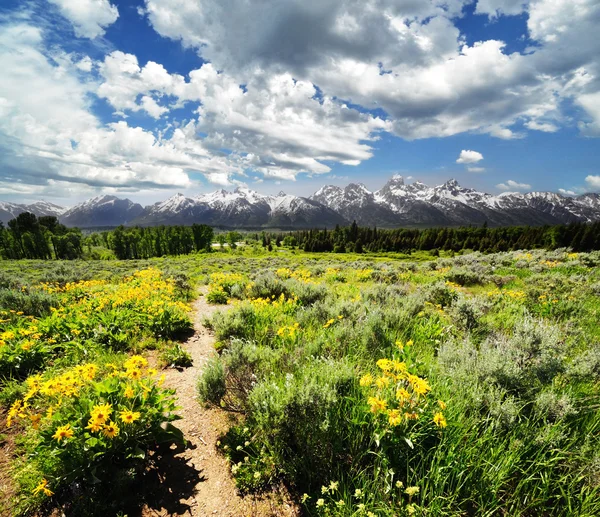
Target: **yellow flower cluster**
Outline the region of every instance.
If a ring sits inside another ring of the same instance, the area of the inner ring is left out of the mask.
[[[100,286],[104,286],[108,283],[104,280],[86,280],[88,281],[69,282],[62,286],[58,284],[53,284],[46,282],[40,283],[40,289],[48,293],[61,293],[77,291],[86,291]]]
[[[342,320],[345,317],[342,315],[338,315],[337,318],[332,318],[327,321],[323,326],[323,328],[328,328],[333,325],[336,321]]]
[[[544,265],[550,268],[558,267],[557,266],[561,263],[558,261],[545,260],[540,262],[541,265]]]
[[[428,404],[427,396],[431,390],[428,380],[410,372],[406,362],[395,359],[382,358],[378,360],[376,364],[381,373],[377,377],[368,372],[362,376],[359,381],[360,386],[369,389],[370,393],[366,398],[371,412],[377,415],[384,415],[388,426],[393,428],[411,420],[418,420]],[[442,412],[437,412],[433,418],[433,422],[440,427],[446,427],[446,420]],[[442,401],[438,401],[439,409],[445,409],[445,405]],[[398,349],[403,350],[404,346],[401,342],[397,342]]]
[[[46,380],[40,374],[31,376],[25,381],[28,390],[22,400],[15,401],[9,411],[6,426],[10,427],[16,418],[28,423],[36,430],[42,422],[49,425],[55,412],[71,398],[84,395],[91,396],[89,387],[95,382],[102,382],[102,379],[97,380],[99,368],[96,364],[90,363],[70,368],[61,374]],[[148,361],[140,355],[134,355],[124,362],[121,369],[113,364],[107,364],[104,379],[117,378],[121,380],[120,389],[123,396],[129,400],[138,396],[143,400],[151,391],[153,386],[162,386],[165,378],[164,374],[157,380],[151,379],[158,374],[154,368],[148,368]],[[110,418],[114,411],[111,404],[103,403],[94,406],[90,413],[88,423],[85,429],[93,433],[101,432],[106,438],[113,438],[119,434],[119,427]],[[70,423],[56,428],[53,438],[59,442],[74,437],[75,430]],[[132,424],[141,418],[141,414],[128,408],[121,408],[119,416],[123,424]]]
[[[298,302],[298,298],[295,294],[290,297],[286,297],[283,293],[278,297],[274,295],[270,298],[266,297],[262,298],[263,297],[253,298],[248,301],[255,307],[260,307],[271,306],[275,308],[281,307],[284,305],[290,306],[294,305]]]
[[[521,290],[513,290],[509,289],[505,290],[501,290],[496,288],[486,294],[490,297],[507,297],[514,300],[520,301],[525,300],[527,296],[525,292]]]
[[[292,274],[292,271],[288,268],[278,268],[275,273],[278,277],[283,279],[287,279],[291,278]]]
[[[458,284],[454,282],[450,281],[447,280],[445,283],[446,286],[452,289],[459,290],[461,289],[461,286]]]
[[[373,269],[360,269],[355,271],[357,281],[361,282],[365,282],[371,279],[373,273]]]
[[[297,322],[292,325],[280,327],[277,332],[278,336],[283,338],[288,337],[292,339],[295,339],[296,335],[299,331],[299,323]]]

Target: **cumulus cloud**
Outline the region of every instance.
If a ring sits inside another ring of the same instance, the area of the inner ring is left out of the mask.
[[[527,190],[531,189],[531,185],[524,183],[520,183],[513,180],[509,180],[504,183],[496,184],[496,188],[503,191],[516,191]]]
[[[113,24],[117,19],[119,15],[118,9],[107,0],[49,0],[49,2],[58,6],[60,13],[72,23],[76,36],[92,39],[101,36],[105,33],[105,28]]]
[[[249,0],[241,4],[232,0],[210,0],[183,3],[179,0],[146,0],[145,14],[157,32],[196,49],[217,68],[234,75],[241,84],[258,68],[269,73],[289,72],[295,77],[317,84],[326,95],[350,100],[367,108],[376,107],[386,110],[395,135],[408,139],[448,136],[469,131],[479,131],[503,139],[523,138],[525,134],[510,128],[518,122],[529,129],[551,131],[554,124],[546,119],[560,121],[560,96],[572,98],[600,90],[600,84],[582,86],[572,79],[580,69],[598,78],[599,40],[587,37],[597,30],[600,5],[596,0],[561,2],[554,0],[478,0],[476,12],[494,17],[528,12],[528,34],[539,44],[525,53],[508,53],[504,41],[489,40],[466,46],[453,20],[470,0],[403,2],[391,0],[293,0],[283,3],[273,0]]]
[[[586,182],[589,187],[593,189],[600,189],[600,175],[588,175],[585,179]]]
[[[136,55],[115,51],[106,56],[98,69],[103,80],[97,91],[97,95],[106,99],[118,111],[128,110],[135,111],[143,110],[155,118],[168,111],[168,107],[160,106],[152,96],[159,97],[167,93],[177,96],[184,96],[185,80],[181,75],[168,73],[166,69],[160,64],[150,61],[143,67],[139,67]],[[138,103],[138,97],[142,94],[142,99]]]
[[[551,123],[533,120],[526,122],[525,126],[529,129],[539,131],[552,133],[558,131],[559,128],[555,125]]]
[[[473,173],[480,173],[485,172],[485,168],[483,167],[467,167],[467,171]]]
[[[587,121],[580,121],[579,127],[583,135],[591,137],[600,137],[600,91],[595,93],[585,94],[578,97],[577,102],[585,111],[587,115]]]
[[[492,18],[495,18],[501,15],[518,15],[525,11],[528,0],[477,0],[475,12],[477,14],[486,14]]]
[[[5,71],[0,75],[0,183],[9,184],[32,185],[39,191],[46,189],[51,192],[57,182],[68,183],[81,189],[88,187],[148,189],[191,186],[189,172],[233,174],[242,170],[239,164],[221,155],[209,151],[196,136],[198,130],[194,121],[173,130],[170,137],[158,139],[153,133],[138,127],[131,127],[124,121],[104,126],[91,112],[91,94],[97,86],[94,82],[80,81],[80,70],[67,55],[55,56],[50,60],[44,53],[43,37],[40,29],[24,23],[11,24],[5,25],[0,33],[0,68]],[[146,101],[146,109],[155,109]]]
[[[566,189],[560,188],[558,190],[560,194],[571,196],[577,195],[575,191]]]
[[[455,163],[464,164],[473,164],[478,162],[484,159],[482,154],[476,151],[470,150],[462,150],[459,156]]]
[[[350,109],[346,105],[327,96],[316,98],[317,90],[312,83],[295,79],[289,74],[285,73],[268,76],[259,72],[250,77],[244,88],[230,75],[217,71],[210,62],[190,72],[188,80],[181,75],[169,74],[163,66],[151,61],[140,67],[135,56],[117,51],[107,56],[99,71],[105,81],[98,87],[98,95],[107,99],[114,108],[121,112],[144,110],[157,119],[169,108],[157,104],[153,97],[168,96],[174,98],[175,106],[190,102],[197,105],[198,122],[197,129],[207,135],[203,142],[206,147],[215,149],[228,149],[243,155],[243,164],[269,177],[292,179],[301,171],[317,174],[330,172],[330,167],[323,161],[332,161],[354,166],[372,157],[372,148],[364,142],[377,139],[377,132],[390,129],[390,124],[379,118]]]

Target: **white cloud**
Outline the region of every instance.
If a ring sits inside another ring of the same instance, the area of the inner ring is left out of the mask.
[[[593,189],[600,189],[600,175],[588,175],[585,179],[586,182],[589,187]]]
[[[484,159],[482,154],[476,151],[470,150],[462,150],[459,156],[455,163],[464,164],[473,164],[478,162]]]
[[[495,187],[503,191],[514,191],[527,190],[531,189],[531,185],[524,183],[520,183],[513,180],[509,180],[504,183],[497,184]]]
[[[600,137],[600,91],[598,92],[589,94],[585,94],[578,97],[577,102],[586,112],[589,118],[589,121],[582,121],[578,124],[583,135],[593,137]]]
[[[559,188],[558,191],[561,194],[571,196],[577,195],[575,194],[577,193],[572,190],[569,190],[561,188]]]
[[[88,56],[85,56],[76,63],[76,67],[80,70],[84,72],[90,72],[92,71],[93,63],[92,59]]]
[[[56,182],[68,183],[76,190],[84,190],[88,187],[145,189],[192,186],[188,172],[196,171],[208,174],[220,173],[231,174],[241,171],[240,165],[232,159],[210,152],[196,136],[198,127],[192,122],[173,130],[170,138],[159,138],[140,127],[130,127],[125,121],[105,126],[91,113],[91,94],[97,86],[94,82],[80,81],[80,69],[66,56],[57,56],[51,61],[45,56],[41,29],[22,23],[11,25],[5,25],[0,33],[0,69],[5,70],[0,76],[0,183],[30,185],[38,191],[54,191]],[[158,109],[147,101],[143,101],[149,110]]]
[[[144,110],[151,116],[156,119],[160,118],[163,114],[169,111],[169,109],[163,106],[161,106],[151,97],[146,95],[141,98],[141,105]]]
[[[98,96],[106,98],[115,109],[120,111],[127,110],[135,111],[146,110],[154,119],[168,111],[167,107],[159,107],[152,95],[159,97],[167,93],[177,96],[183,96],[186,85],[184,77],[177,74],[169,74],[163,66],[151,61],[144,66],[140,68],[136,55],[115,51],[106,56],[99,69],[103,81],[97,91]],[[137,99],[141,94],[146,100],[138,104]]]
[[[475,14],[486,14],[493,18],[495,18],[501,15],[518,15],[525,11],[528,0],[477,0]]]
[[[534,120],[526,122],[525,126],[529,129],[539,131],[552,133],[558,131],[559,128],[555,125],[551,123],[545,122],[541,122]]]
[[[105,33],[105,29],[116,21],[119,15],[118,9],[107,0],[47,0],[59,7],[61,14],[70,21],[73,25],[76,36],[92,39],[101,36]]]
[[[217,68],[235,77],[238,82],[245,84],[258,68],[269,74],[287,72],[296,78],[317,84],[326,95],[349,100],[368,108],[377,107],[386,110],[395,134],[406,139],[442,137],[470,131],[483,132],[502,139],[524,138],[526,132],[517,132],[510,127],[521,122],[529,129],[551,131],[561,120],[561,98],[575,98],[581,94],[600,91],[600,84],[583,86],[572,81],[579,69],[599,78],[600,39],[588,37],[597,31],[600,5],[596,0],[575,0],[571,3],[552,0],[478,0],[477,11],[494,17],[528,12],[528,33],[539,44],[525,53],[507,53],[504,42],[490,40],[466,46],[453,20],[470,0],[445,2],[431,0],[399,2],[392,0],[292,0],[283,3],[276,0],[251,0],[241,3],[230,0],[210,0],[183,3],[179,0],[145,0],[148,20],[159,33],[196,49]]]
[[[311,82],[296,80],[288,73],[268,75],[258,71],[249,79],[244,89],[228,74],[218,72],[210,63],[190,72],[188,82],[183,76],[168,73],[162,65],[152,62],[140,67],[135,56],[116,51],[108,55],[100,68],[104,81],[98,88],[98,94],[106,99],[119,111],[138,111],[143,109],[156,119],[168,111],[168,107],[158,105],[151,96],[173,96],[175,106],[190,102],[198,104],[198,131],[208,134],[203,144],[214,149],[227,149],[244,155],[243,164],[269,177],[292,179],[301,171],[319,174],[329,172],[331,168],[322,161],[332,161],[350,165],[356,165],[372,156],[372,148],[364,142],[375,139],[377,132],[388,129],[390,125],[381,119],[348,108],[343,104],[328,97],[316,99],[317,90]]]
[[[473,173],[481,173],[485,172],[485,168],[483,167],[467,167],[467,171]]]

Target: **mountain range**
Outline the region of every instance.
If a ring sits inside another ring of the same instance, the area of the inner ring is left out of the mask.
[[[200,223],[229,228],[297,228],[330,227],[348,224],[355,220],[359,225],[383,227],[418,226],[452,226],[487,223],[491,226],[556,224],[575,222],[588,222],[600,220],[600,194],[589,193],[578,196],[567,196],[550,192],[508,193],[493,195],[460,186],[456,180],[452,179],[441,185],[430,187],[418,181],[407,185],[401,176],[394,176],[378,191],[370,191],[363,184],[352,183],[343,188],[331,185],[324,186],[308,198],[281,193],[277,195],[264,195],[246,188],[237,188],[232,192],[223,190],[191,197],[177,194],[164,201],[144,207],[130,200],[107,195],[96,197],[67,209],[45,202],[24,205],[0,202],[0,221],[5,223],[23,211],[29,211],[39,216],[54,215],[65,225],[85,228],[136,225],[145,226]]]

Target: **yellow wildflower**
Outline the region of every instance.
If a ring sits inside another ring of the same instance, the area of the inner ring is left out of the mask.
[[[408,380],[414,392],[418,395],[424,395],[431,390],[431,388],[427,380],[414,375],[408,374]]]
[[[131,385],[127,385],[125,390],[124,392],[124,396],[127,398],[133,398],[135,395],[135,393]]]
[[[130,410],[120,411],[120,417],[122,421],[123,422],[127,424],[132,424],[136,419],[137,421],[140,417],[140,413],[138,412],[134,412]]]
[[[102,405],[97,405],[92,409],[91,413],[91,417],[93,420],[102,424],[109,418],[113,410],[111,405],[107,403]]]
[[[369,372],[361,377],[359,382],[360,386],[364,387],[368,387],[372,385],[373,381],[373,377]]]
[[[410,400],[411,396],[409,392],[404,388],[399,388],[396,392],[396,399],[402,403],[407,401]]]
[[[105,437],[109,438],[113,438],[119,434],[119,427],[112,421],[105,425],[104,426],[102,432]]]
[[[102,428],[102,423],[96,420],[91,419],[88,421],[88,425],[84,428],[87,429],[93,433],[99,432]]]
[[[384,400],[377,397],[369,397],[368,399],[368,403],[371,407],[371,411],[375,413],[385,410],[387,406],[387,402]]]
[[[33,494],[36,495],[41,492],[42,492],[47,496],[49,497],[55,494],[51,491],[51,490],[47,488],[48,482],[45,478],[40,481],[40,482],[37,487],[33,490]]]
[[[438,426],[442,428],[444,428],[447,426],[447,422],[445,416],[440,412],[439,412],[435,414],[433,418],[433,422]]]
[[[380,377],[375,380],[375,384],[377,388],[382,389],[388,386],[390,381],[389,378],[385,377]]]
[[[59,442],[63,439],[71,438],[74,434],[72,429],[71,428],[70,424],[66,424],[66,425],[58,427],[55,433],[52,437],[53,438],[57,440]]]
[[[410,486],[405,489],[405,493],[411,497],[419,493],[420,489],[418,486]]]
[[[393,369],[393,365],[391,361],[388,359],[384,359],[377,360],[377,365],[381,370],[386,371],[390,371]]]
[[[402,415],[400,410],[396,409],[392,410],[388,410],[387,415],[388,413],[388,421],[390,426],[397,426],[401,424],[402,422]]]

